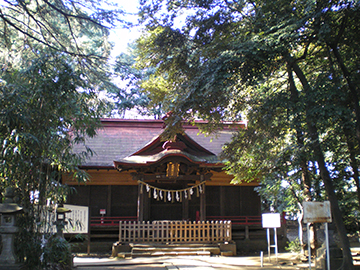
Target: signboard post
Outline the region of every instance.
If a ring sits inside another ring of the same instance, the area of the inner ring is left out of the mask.
[[[277,235],[277,228],[281,228],[280,215],[279,213],[264,213],[266,214],[262,214],[262,227],[267,229],[267,234],[268,252],[269,262],[271,261],[270,257],[270,253],[271,247],[275,247],[276,261],[278,261],[278,254]],[[270,234],[270,228],[274,228],[274,245],[271,245]]]
[[[308,248],[309,258],[309,269],[311,270],[311,258],[310,235],[310,223],[325,223],[325,239],[326,243],[327,263],[327,269],[330,269],[330,253],[329,244],[328,223],[332,221],[330,203],[328,200],[323,202],[303,202],[304,214],[304,221],[307,225]]]
[[[106,213],[106,209],[100,209],[101,218],[101,222],[103,225],[104,221],[104,216]]]

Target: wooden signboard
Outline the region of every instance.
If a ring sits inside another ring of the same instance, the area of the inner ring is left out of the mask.
[[[85,234],[89,232],[89,208],[86,206],[80,206],[76,205],[64,204],[64,208],[65,207],[71,210],[71,212],[70,213],[66,213],[66,219],[68,222],[66,226],[64,231],[65,233],[74,234]]]
[[[328,223],[332,222],[331,212],[330,203],[329,201],[325,201],[323,202],[303,202],[304,214],[304,223]]]

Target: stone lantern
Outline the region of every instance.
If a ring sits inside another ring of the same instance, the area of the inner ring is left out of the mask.
[[[71,210],[66,208],[61,204],[57,207],[56,212],[56,219],[55,223],[57,231],[57,234],[58,236],[63,238],[63,230],[67,223],[66,219],[65,221],[66,216],[66,212],[67,213],[71,212]]]
[[[22,207],[18,206],[13,200],[14,196],[14,189],[9,187],[5,189],[5,195],[4,203],[0,203],[0,210],[1,218],[0,229],[0,233],[2,237],[2,251],[0,255],[0,269],[21,269],[21,264],[17,263],[16,257],[14,253],[14,239],[15,235],[18,231],[18,227],[15,226],[15,222],[16,214],[22,211]]]

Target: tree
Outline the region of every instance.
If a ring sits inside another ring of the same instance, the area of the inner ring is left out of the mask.
[[[157,101],[160,99],[155,97],[151,94],[158,91],[154,91],[150,92],[145,90],[141,83],[142,81],[147,80],[155,73],[155,69],[143,69],[135,67],[137,54],[134,44],[129,44],[127,53],[122,53],[118,56],[117,56],[114,70],[115,72],[115,76],[121,79],[121,81],[124,86],[110,91],[109,95],[114,101],[114,108],[117,114],[124,117],[127,110],[136,109],[137,113],[143,116],[152,116],[156,119],[159,119],[162,113],[161,104]]]
[[[109,3],[77,0],[78,1],[50,1],[46,0],[38,1],[9,1],[5,0],[1,6],[0,20],[1,24],[1,44],[3,48],[11,46],[13,39],[18,38],[29,46],[43,46],[54,51],[64,53],[72,56],[83,57],[89,59],[98,59],[102,57],[94,51],[90,51],[82,45],[87,42],[91,42],[91,38],[99,35],[99,31],[103,35],[107,35],[108,29],[120,20],[118,15],[123,14],[122,11],[114,9],[114,5]],[[106,41],[102,43],[97,44],[100,50]]]
[[[344,259],[344,269],[353,269],[350,248],[337,198],[334,184],[337,179],[334,165],[348,159],[347,168],[352,168],[356,180],[358,149],[359,143],[354,140],[357,121],[357,90],[350,82],[359,80],[358,68],[351,59],[357,59],[358,28],[349,23],[357,24],[359,5],[357,1],[338,2],[334,1],[250,1],[165,1],[143,1],[142,20],[150,32],[139,41],[139,48],[142,52],[141,62],[145,67],[156,66],[156,74],[164,78],[172,88],[164,98],[173,102],[164,103],[175,116],[168,119],[173,122],[198,117],[209,120],[208,131],[222,120],[236,119],[240,115],[248,117],[250,130],[257,133],[270,133],[269,143],[259,136],[268,152],[258,165],[257,152],[245,139],[243,151],[246,155],[232,161],[231,171],[241,182],[244,175],[262,177],[267,170],[276,168],[278,159],[293,163],[302,174],[302,184],[306,189],[308,201],[318,197],[319,180],[311,177],[309,163],[313,165],[326,189],[326,199],[330,200],[335,222],[339,233]],[[342,157],[335,160],[327,157],[344,143],[347,147]],[[286,149],[296,149],[292,160],[286,151],[279,151],[278,142],[286,142]],[[185,9],[188,14],[184,25],[177,26],[175,20]],[[228,157],[239,152],[239,148],[231,148]],[[353,67],[351,71],[343,68],[342,64]],[[238,136],[236,141],[241,142],[245,137]],[[175,135],[169,130],[169,136]],[[168,13],[161,13],[166,8]]]
[[[19,255],[30,269],[63,267],[68,262],[63,259],[70,255],[67,244],[55,240],[49,228],[53,225],[47,221],[48,209],[54,211],[57,205],[65,201],[70,188],[61,184],[62,173],[71,173],[79,181],[87,181],[87,174],[78,167],[82,160],[92,154],[92,150],[85,147],[85,151],[77,155],[71,151],[72,145],[85,142],[85,137],[94,136],[100,123],[99,119],[105,112],[105,104],[97,99],[97,91],[114,87],[110,81],[107,60],[111,46],[107,42],[108,29],[118,13],[98,8],[101,3],[93,1],[5,1],[0,7],[0,55],[2,64],[0,74],[0,138],[1,142],[0,191],[10,186],[16,189],[16,201],[25,209],[19,220],[20,230],[18,239]],[[58,252],[50,255],[50,251]]]
[[[71,147],[74,143],[84,142],[85,136],[94,136],[99,123],[98,119],[101,114],[101,104],[95,104],[93,94],[86,91],[80,92],[76,89],[85,86],[80,74],[74,71],[65,59],[60,56],[46,57],[34,60],[32,64],[23,70],[14,70],[3,73],[1,91],[1,124],[0,131],[2,144],[0,173],[1,189],[8,187],[15,187],[17,201],[24,209],[24,213],[20,219],[19,251],[23,258],[27,258],[26,262],[29,268],[41,264],[46,268],[48,261],[38,261],[49,245],[41,245],[41,241],[51,240],[51,234],[42,234],[48,231],[52,224],[44,224],[43,216],[47,216],[48,206],[53,206],[66,200],[68,188],[61,184],[61,173],[74,172],[79,181],[86,181],[86,174],[77,168],[82,159],[91,154],[89,150],[78,155],[72,154]]]
[[[113,5],[95,1],[49,1],[46,0],[42,1],[5,1],[0,10],[0,39],[2,68],[14,67],[15,64],[22,65],[39,53],[45,50],[49,53],[53,52],[65,54],[69,57],[69,61],[85,76],[88,83],[93,83],[93,90],[101,90],[105,88],[114,87],[110,82],[108,74],[108,65],[107,61],[111,47],[108,40],[109,29],[113,26],[115,22],[121,21],[119,15],[124,13],[119,10],[114,9]],[[104,6],[108,8],[102,8],[99,6]]]

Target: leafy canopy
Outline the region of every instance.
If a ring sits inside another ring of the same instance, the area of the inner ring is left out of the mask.
[[[360,118],[359,99],[359,67],[356,63],[358,56],[360,3],[356,1],[256,1],[225,1],[219,0],[197,1],[143,1],[142,3],[141,18],[148,31],[137,44],[141,53],[140,64],[146,67],[156,67],[156,76],[165,78],[172,87],[166,93],[167,109],[173,111],[173,117],[168,118],[170,128],[182,120],[191,120],[198,117],[209,121],[208,131],[212,131],[216,124],[224,120],[247,119],[249,128],[235,136],[233,142],[227,145],[223,156],[229,160],[228,169],[238,182],[256,179],[267,181],[271,177],[279,177],[290,182],[293,187],[300,183],[299,187],[306,190],[305,198],[318,200],[329,199],[342,241],[345,265],[351,269],[351,256],[348,245],[337,198],[344,199],[340,194],[354,183],[359,191],[359,177],[358,170]],[[169,138],[177,132],[168,130]],[[182,16],[183,24],[177,23]],[[320,191],[326,187],[326,194]]]
[[[101,8],[104,3],[93,1],[3,1],[0,7],[0,57],[1,61],[0,80],[0,133],[1,151],[0,174],[0,192],[9,187],[15,188],[15,199],[25,210],[19,218],[18,254],[20,259],[25,261],[27,267],[33,269],[65,267],[69,262],[69,246],[62,242],[53,241],[51,229],[52,222],[49,218],[49,209],[55,211],[56,205],[65,201],[70,188],[62,184],[61,178],[64,173],[70,173],[80,181],[87,181],[87,174],[78,167],[84,159],[93,154],[86,146],[85,138],[95,136],[100,117],[105,114],[106,105],[96,97],[98,91],[115,87],[109,79],[110,71],[107,62],[111,47],[107,38],[109,29],[121,13],[115,10]],[[85,145],[84,152],[76,154],[72,152],[72,145],[80,143]]]

